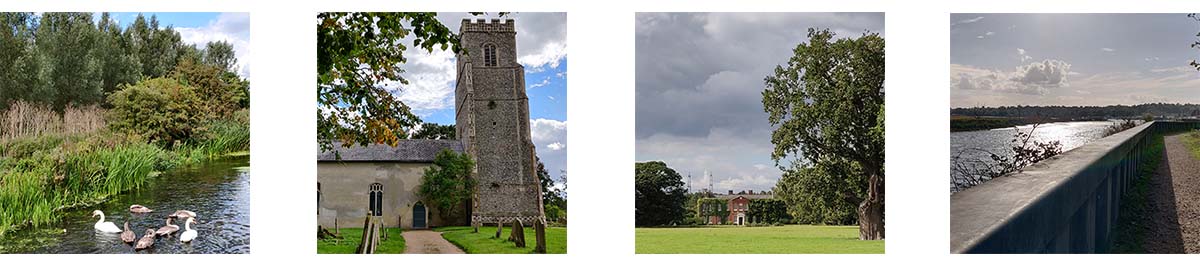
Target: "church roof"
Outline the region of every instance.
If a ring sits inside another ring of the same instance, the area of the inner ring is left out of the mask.
[[[400,140],[395,147],[382,144],[375,144],[364,147],[356,145],[348,148],[343,146],[335,141],[333,150],[321,152],[317,157],[319,162],[334,162],[338,161],[361,162],[432,162],[438,153],[444,149],[448,149],[457,153],[463,153],[463,147],[460,141],[454,140],[441,140],[412,139],[408,140]],[[334,150],[340,155],[341,160],[338,160]]]

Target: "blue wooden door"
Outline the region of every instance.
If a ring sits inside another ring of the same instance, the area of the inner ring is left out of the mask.
[[[427,224],[426,219],[427,214],[426,207],[421,203],[419,202],[414,205],[413,212],[413,223],[412,228],[427,228]]]

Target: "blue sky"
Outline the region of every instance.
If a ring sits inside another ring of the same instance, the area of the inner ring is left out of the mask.
[[[517,48],[518,62],[524,66],[526,92],[530,101],[531,136],[537,152],[551,175],[557,178],[567,167],[566,155],[567,141],[567,84],[566,13],[532,13],[520,12],[507,15],[515,20],[517,31]],[[409,61],[400,66],[406,71],[403,75],[410,83],[406,86],[391,82],[383,84],[426,122],[445,124],[454,124],[455,55],[451,52],[436,50],[430,53],[420,49],[410,48],[404,52]],[[492,18],[496,15],[473,16],[467,13],[441,13],[436,17],[456,34],[463,18]],[[412,42],[410,38],[404,42]]]
[[[564,58],[559,66],[536,72],[527,72],[525,85],[527,94],[530,99],[530,119],[536,119],[540,118],[566,121],[567,76],[567,59]],[[455,113],[453,106],[445,108],[427,110],[420,112],[424,121],[442,124],[453,124]],[[451,82],[449,86],[452,90],[455,84]]]
[[[1187,64],[1200,56],[1200,52],[1190,47],[1200,29],[1200,23],[1182,14],[1010,14],[952,14],[950,20],[951,40],[951,107],[1018,105],[1128,105],[1155,102],[1200,103],[1200,73]]]
[[[190,27],[194,28],[208,25],[212,21],[216,19],[221,13],[205,12],[142,12],[148,21],[151,16],[157,16],[161,26]],[[122,27],[126,27],[133,22],[139,13],[137,12],[114,12],[109,14],[120,23]]]
[[[233,44],[237,61],[237,70],[240,75],[248,79],[250,75],[251,60],[249,56],[250,40],[250,13],[222,13],[200,12],[143,12],[142,15],[148,20],[152,15],[157,17],[160,27],[172,26],[178,32],[185,43],[194,44],[199,48],[203,48],[209,41],[224,41]],[[114,12],[110,14],[124,29],[133,23],[139,13],[135,12]],[[94,18],[99,19],[100,14],[96,14]]]

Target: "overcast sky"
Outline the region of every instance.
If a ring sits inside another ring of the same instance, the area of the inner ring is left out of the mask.
[[[565,13],[522,13],[509,13],[505,18],[513,18],[517,28],[518,63],[524,65],[526,89],[530,102],[531,135],[538,155],[546,166],[547,171],[557,179],[562,170],[566,170],[567,126],[566,104],[567,98],[567,56],[566,41],[567,17]],[[455,68],[455,55],[449,51],[436,50],[431,53],[424,50],[410,47],[404,52],[409,61],[401,66],[407,71],[402,75],[411,82],[408,86],[394,83],[385,85],[426,122],[445,124],[455,124],[454,91],[456,81]],[[457,34],[463,18],[497,18],[497,14],[493,12],[478,17],[465,13],[439,13],[437,19]],[[404,43],[411,44],[411,37]]]
[[[1200,51],[1189,47],[1200,30],[1200,24],[1183,14],[951,14],[951,107],[964,107],[1011,105],[1090,105],[1137,104],[1153,102],[1200,103],[1200,73],[1187,64],[1200,56]]]
[[[249,56],[250,34],[250,13],[217,13],[195,12],[147,12],[142,14],[148,22],[151,16],[156,16],[160,27],[172,26],[180,35],[183,42],[193,44],[202,49],[211,41],[224,41],[233,45],[237,62],[236,71],[243,77],[249,79],[251,60]],[[110,15],[125,29],[134,22],[139,12],[117,12]],[[99,19],[101,15],[97,14],[94,18]]]
[[[637,13],[636,22],[636,160],[641,161],[662,160],[686,178],[690,173],[693,190],[707,188],[711,180],[716,191],[752,189],[756,191],[771,190],[781,174],[770,157],[773,146],[770,142],[771,127],[761,104],[762,81],[778,65],[786,63],[796,45],[806,40],[807,28],[828,28],[842,37],[857,37],[865,31],[884,34],[884,15],[880,13]],[[706,171],[712,174],[712,180],[705,176]]]

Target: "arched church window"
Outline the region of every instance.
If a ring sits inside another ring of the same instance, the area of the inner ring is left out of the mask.
[[[383,185],[379,183],[372,183],[369,188],[369,215],[376,216],[382,216],[382,197]]]
[[[484,53],[484,66],[492,67],[497,65],[496,46],[493,44],[485,44],[483,49]]]

